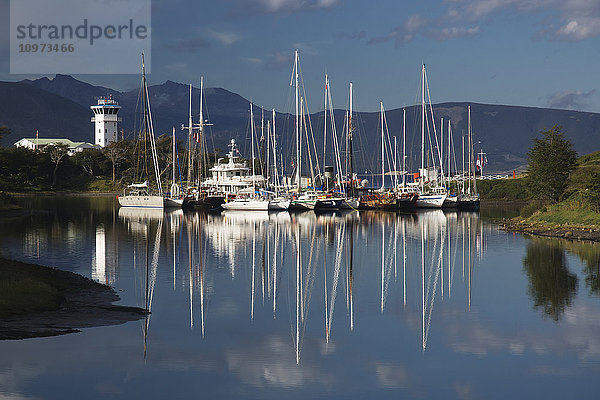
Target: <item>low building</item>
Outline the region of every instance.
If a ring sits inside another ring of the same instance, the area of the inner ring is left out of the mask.
[[[86,149],[98,148],[91,143],[83,142],[74,142],[68,139],[36,138],[23,138],[13,144],[17,147],[28,148],[26,149],[43,151],[46,146],[53,145],[64,145],[68,147],[68,152],[71,156]]]

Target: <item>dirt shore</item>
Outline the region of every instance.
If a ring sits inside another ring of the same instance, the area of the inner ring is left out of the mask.
[[[0,321],[0,340],[11,340],[60,335],[77,332],[82,328],[121,324],[130,321],[141,319],[149,314],[142,308],[113,305],[119,298],[115,291],[110,287],[73,273],[47,267],[0,258]]]
[[[514,220],[504,220],[499,223],[501,229],[511,232],[525,233],[538,236],[557,238],[563,238],[575,240],[583,240],[587,241],[600,242],[600,229],[592,227],[562,226],[547,226],[522,222],[512,219]]]

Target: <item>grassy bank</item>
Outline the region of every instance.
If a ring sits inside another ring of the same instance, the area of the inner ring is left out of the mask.
[[[20,263],[11,260],[1,259],[0,274],[0,318],[58,309],[64,299],[61,295],[61,290],[64,290],[56,276],[46,270],[27,264]]]
[[[506,229],[545,236],[561,237],[600,241],[600,211],[598,205],[600,200],[599,195],[592,191],[594,175],[600,173],[600,152],[596,152],[581,157],[577,160],[576,167],[569,176],[567,187],[560,201],[554,204],[540,201],[529,200],[527,206],[523,207],[520,217],[515,218],[506,222]]]
[[[50,336],[78,332],[78,328],[119,324],[144,317],[148,312],[139,308],[112,305],[119,298],[112,288],[76,274],[47,267],[0,258],[0,339],[21,339],[35,337]]]

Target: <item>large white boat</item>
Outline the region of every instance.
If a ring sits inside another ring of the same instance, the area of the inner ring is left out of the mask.
[[[245,161],[241,161],[239,151],[235,139],[231,139],[229,146],[230,150],[226,161],[221,157],[217,162],[209,171],[211,175],[201,183],[201,189],[210,190],[215,192],[227,194],[238,194],[241,190],[250,188],[255,184],[258,186],[264,186],[264,177],[261,175],[253,175],[250,168]]]
[[[118,196],[118,202],[123,207],[154,208],[164,208],[164,198],[162,194],[162,185],[160,179],[159,167],[152,120],[145,71],[144,55],[142,52],[142,75],[141,96],[144,116],[140,136],[143,140],[148,140],[150,144],[155,177],[157,185],[155,194],[150,188],[148,182],[149,171],[146,171],[146,180],[140,184],[130,184],[123,196]]]
[[[226,210],[238,210],[243,211],[250,210],[257,211],[280,210],[287,210],[291,202],[284,198],[276,196],[275,193],[265,191],[257,192],[257,184],[258,176],[253,173],[250,177],[250,182],[251,188],[239,190],[240,195],[236,195],[234,199],[226,202],[220,206]],[[255,171],[254,134],[254,117],[252,103],[250,103],[251,139],[252,153],[251,157],[252,163],[251,171]],[[231,175],[231,170],[227,169],[217,170],[217,178],[219,172],[225,172],[224,176],[228,178],[236,178]],[[235,142],[232,140],[230,156],[230,163],[235,157]],[[242,170],[247,168],[244,163]]]

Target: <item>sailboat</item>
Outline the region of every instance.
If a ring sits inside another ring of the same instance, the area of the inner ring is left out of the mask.
[[[473,171],[474,164],[473,155],[473,141],[472,136],[471,113],[471,109],[469,105],[468,110],[468,139],[469,169],[467,181],[468,185],[465,192],[463,184],[463,192],[458,197],[458,208],[464,210],[478,210],[480,205],[480,198],[477,192],[476,183],[475,171]]]
[[[386,156],[385,158],[386,140],[386,122],[383,102],[380,102],[381,145],[381,170],[382,184],[381,188],[367,195],[361,197],[361,204],[367,208],[380,209],[392,211],[407,210],[411,210],[415,205],[418,198],[418,194],[415,190],[410,191],[405,189],[403,190],[396,184],[393,190],[386,190],[385,185],[385,179],[386,173],[385,166]],[[395,156],[393,164],[394,175],[397,175]]]
[[[434,167],[425,168],[425,130],[426,108],[425,98],[426,88],[426,77],[425,64],[422,65],[421,94],[421,137],[422,141],[421,146],[421,167],[419,173],[419,181],[420,191],[419,196],[416,202],[416,206],[422,208],[441,208],[448,195],[447,191],[444,187],[437,185],[437,169]],[[431,105],[431,99],[429,101]]]
[[[201,77],[200,84],[200,103],[199,124],[194,124],[192,118],[192,87],[190,84],[190,92],[189,115],[188,126],[182,126],[182,129],[188,129],[188,192],[183,205],[184,208],[208,209],[209,210],[218,209],[225,200],[225,192],[216,185],[215,186],[210,178],[203,181],[207,158],[205,152],[205,126],[213,124],[205,124],[203,113],[204,99],[204,90],[203,77]],[[192,185],[193,159],[193,151],[195,150],[194,137],[194,128],[198,132],[196,139],[199,144],[197,185]]]
[[[346,164],[346,176],[344,186],[344,200],[339,207],[342,209],[350,209],[357,210],[360,205],[360,201],[355,191],[355,178],[353,170],[353,153],[352,148],[353,130],[352,126],[353,112],[353,85],[350,81],[349,88],[349,110],[348,115],[346,141],[347,145],[346,147],[347,155],[346,160],[348,160]]]
[[[129,185],[123,196],[118,196],[117,198],[120,206],[125,207],[158,208],[164,208],[164,198],[162,194],[162,185],[160,179],[160,174],[157,155],[150,105],[148,89],[146,79],[145,70],[144,53],[142,53],[142,80],[140,89],[143,108],[143,117],[142,128],[140,134],[140,140],[145,142],[149,141],[152,154],[153,167],[157,185],[156,189],[158,193],[153,193],[149,186],[148,180],[150,175],[147,164],[147,158],[145,153],[142,168],[142,174],[145,178],[144,183],[134,183]]]
[[[173,126],[172,137],[172,182],[169,194],[165,196],[164,203],[165,207],[177,208],[182,207],[184,200],[183,196],[181,194],[180,187],[177,183],[176,178],[176,144],[175,129]]]

